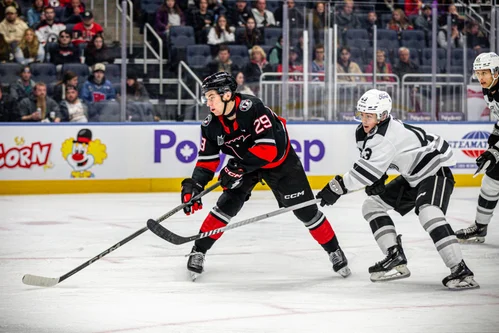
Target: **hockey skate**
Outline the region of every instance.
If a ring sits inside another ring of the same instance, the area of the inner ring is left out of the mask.
[[[479,224],[476,223],[470,227],[461,229],[455,232],[456,237],[460,243],[484,243],[485,237],[487,234],[487,225]]]
[[[345,278],[349,276],[351,273],[351,271],[348,266],[348,261],[343,252],[341,248],[339,248],[335,251],[329,253],[329,258],[333,265],[333,270]]]
[[[187,255],[189,258],[187,264],[187,268],[189,272],[191,278],[193,282],[197,279],[200,274],[204,271],[204,268],[205,254],[197,251],[195,246],[191,249],[191,253]]]
[[[458,265],[452,267],[450,276],[445,277],[442,281],[443,285],[447,287],[452,290],[459,290],[479,288],[479,284],[474,280],[474,275],[472,271],[468,268],[463,259]]]
[[[397,235],[397,245],[391,247],[387,250],[388,252],[387,257],[383,260],[377,263],[373,266],[369,267],[369,273],[371,273],[370,281],[374,282],[385,281],[406,278],[410,276],[410,272],[407,266],[407,261],[406,257],[402,248],[401,239],[401,235]]]

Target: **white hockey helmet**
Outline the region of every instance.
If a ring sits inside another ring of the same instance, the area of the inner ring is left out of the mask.
[[[489,53],[482,53],[477,56],[474,61],[473,65],[473,69],[474,71],[481,70],[485,70],[490,69],[492,75],[499,73],[499,57],[496,53],[492,52],[487,52]]]
[[[362,95],[357,104],[357,111],[355,116],[356,120],[361,120],[361,113],[373,113],[377,115],[377,120],[380,121],[387,118],[391,111],[392,107],[392,101],[390,96],[387,92],[376,89],[370,89]]]

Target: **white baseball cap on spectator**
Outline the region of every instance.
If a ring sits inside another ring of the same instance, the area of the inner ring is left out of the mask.
[[[105,72],[106,68],[104,64],[100,63],[96,63],[94,66],[93,71],[94,72],[100,71]]]

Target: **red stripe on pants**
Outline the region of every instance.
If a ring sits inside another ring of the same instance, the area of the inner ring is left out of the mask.
[[[210,212],[210,213],[206,218],[203,223],[200,229],[201,232],[206,232],[220,228],[221,228],[227,225],[227,224],[219,219],[214,215]],[[209,236],[209,237],[216,240],[220,238],[221,237],[223,233],[219,233]]]
[[[312,230],[310,230],[310,232],[314,239],[320,244],[324,244],[328,242],[333,238],[335,234],[328,220],[324,218],[324,221],[316,228]]]

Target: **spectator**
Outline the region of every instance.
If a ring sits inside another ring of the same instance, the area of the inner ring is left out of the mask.
[[[84,123],[88,122],[88,108],[86,104],[78,97],[78,91],[76,86],[71,85],[67,85],[65,88],[65,98],[59,104],[60,108],[61,120],[65,122],[73,122]]]
[[[66,26],[60,22],[55,19],[55,11],[53,7],[44,7],[44,15],[45,19],[41,21],[36,29],[36,33],[39,41],[44,45],[47,43],[52,43],[57,41],[61,31],[66,30]]]
[[[155,29],[161,36],[168,37],[170,26],[176,26],[185,25],[185,21],[184,16],[179,6],[175,0],[164,0],[164,2],[159,8],[156,14],[155,25]]]
[[[244,73],[240,71],[240,72],[237,73],[235,77],[238,87],[237,86],[236,92],[243,94],[245,94],[255,96],[254,92],[253,92],[249,86],[245,84],[245,80]]]
[[[254,83],[258,84],[260,79],[260,75],[265,72],[272,72],[272,66],[267,62],[266,58],[266,54],[260,46],[256,45],[251,49],[250,58],[250,63],[246,65],[243,71],[244,75],[246,79],[246,82],[250,83]],[[255,91],[255,90],[252,86],[252,90]]]
[[[82,19],[81,15],[85,12],[86,8],[84,3],[83,3],[79,0],[71,0],[70,4],[69,4],[64,7],[63,17],[62,21],[66,24],[74,24],[78,23],[82,21]]]
[[[437,35],[437,40],[439,47],[443,48],[447,48],[450,38],[450,48],[462,48],[464,45],[464,40],[463,35],[461,31],[459,31],[458,25],[458,21],[452,18],[450,37],[448,37],[447,30],[447,25],[442,26]]]
[[[480,29],[479,23],[473,21],[468,23],[466,34],[467,40],[467,47],[475,50],[478,54],[482,52],[482,48],[489,48],[490,46],[488,38],[484,34]]]
[[[208,8],[213,12],[215,16],[215,20],[221,15],[226,15],[227,10],[223,4],[223,0],[208,0]]]
[[[298,8],[296,8],[294,0],[289,0],[287,1],[288,7],[288,16],[289,26],[295,28],[300,28],[302,27],[304,22],[304,18],[301,12]],[[275,12],[274,15],[276,21],[276,25],[281,26],[283,25],[283,10],[282,5],[280,5]]]
[[[97,63],[112,64],[114,63],[115,58],[113,54],[113,50],[106,45],[102,36],[101,35],[97,35],[93,37],[92,42],[88,44],[84,52],[85,56],[85,62],[88,66],[92,66]]]
[[[70,63],[80,63],[79,55],[79,51],[77,47],[71,42],[71,36],[66,30],[59,32],[59,37],[58,44],[50,50],[50,62],[54,63],[57,67],[58,72],[60,72],[63,64]]]
[[[229,28],[226,17],[224,15],[220,15],[217,20],[215,26],[211,28],[208,34],[208,45],[217,45],[235,42],[235,36],[233,32]]]
[[[320,73],[324,74],[325,72],[324,57],[325,59],[325,49],[323,44],[316,44],[314,48],[314,54],[315,56],[313,61],[312,62],[312,72],[315,73]],[[324,81],[326,77],[322,76],[313,76],[312,79],[314,81]]]
[[[0,23],[0,32],[4,35],[6,42],[10,44],[14,42],[20,42],[25,32],[28,27],[26,23],[17,16],[17,10],[12,6],[8,6],[5,11],[6,18]]]
[[[136,102],[149,102],[149,95],[145,87],[142,83],[137,80],[137,76],[132,74],[127,74],[126,87],[127,101]]]
[[[33,90],[35,86],[35,82],[31,78],[32,74],[29,66],[23,66],[19,74],[19,78],[10,88],[10,93],[12,98],[19,102],[23,99],[32,95]]]
[[[53,122],[57,123],[60,122],[61,118],[60,110],[58,104],[54,100],[47,96],[47,88],[45,83],[41,82],[36,82],[33,92],[30,96],[25,98],[20,102],[19,107],[22,121],[37,122]]]
[[[432,28],[432,9],[430,5],[424,5],[422,15],[418,15],[414,21],[414,27],[415,29],[424,31],[427,43],[430,39]]]
[[[313,12],[313,27],[314,31],[318,31],[322,30],[326,28],[325,2],[317,2],[312,12]]]
[[[376,50],[376,70],[377,74],[394,74],[392,69],[391,64],[387,63],[386,60],[385,51],[381,50]],[[378,83],[379,82],[394,82],[396,81],[394,77],[382,75],[384,76],[377,76],[376,79]],[[367,66],[365,72],[368,73],[373,73],[374,66],[372,60]],[[372,75],[366,78],[368,82],[372,82]]]
[[[88,80],[84,83],[80,93],[81,97],[85,102],[90,103],[94,103],[99,102],[105,100],[112,100],[116,99],[116,92],[110,81],[105,79],[105,65],[100,63],[96,63],[93,68],[93,74],[89,76]]]
[[[33,0],[32,7],[27,11],[28,25],[29,27],[34,28],[39,24],[44,17],[44,1],[42,0]]]
[[[256,22],[257,28],[262,28],[274,26],[276,25],[276,21],[272,12],[266,9],[266,0],[256,0],[255,8],[252,8],[252,12],[253,16],[254,17]]]
[[[270,49],[268,58],[271,65],[276,66],[280,64],[282,64],[282,56],[283,52],[282,48],[283,44],[283,36],[281,35],[277,41],[274,47]]]
[[[254,17],[249,17],[246,22],[245,27],[244,33],[238,36],[236,43],[239,44],[246,45],[250,49],[255,45],[259,45],[263,43],[263,38],[262,34],[260,30],[256,28],[256,23]]]
[[[449,5],[447,9],[448,14],[450,14],[452,18],[453,19],[457,21],[459,29],[460,31],[464,26],[464,24],[466,21],[467,20],[465,16],[459,14],[457,10],[457,7],[453,3]],[[442,15],[446,23],[446,16]]]
[[[423,4],[421,0],[405,0],[404,11],[406,17],[410,17],[412,15],[418,15],[423,5]]]
[[[72,86],[76,87],[79,91],[81,87],[80,86],[78,80],[79,79],[77,74],[71,71],[66,71],[63,76],[63,79],[57,83],[54,87],[53,97],[55,101],[59,103],[65,99],[65,94],[67,85],[68,86]]]
[[[403,10],[401,9],[395,9],[392,14],[392,18],[387,25],[387,29],[396,31],[398,34],[400,40],[400,35],[401,31],[408,30],[413,30],[413,27],[408,20]]]
[[[19,111],[16,100],[7,94],[3,92],[3,88],[0,83],[0,122],[16,122],[20,121],[20,116]]]
[[[103,29],[99,24],[94,22],[94,20],[92,12],[87,10],[83,14],[82,18],[82,22],[76,24],[73,29],[73,38],[72,43],[77,46],[82,43],[86,43],[91,42],[95,35],[101,35],[104,33]]]
[[[338,26],[339,31],[343,37],[348,29],[356,29],[360,28],[360,23],[357,17],[353,13],[353,8],[354,4],[353,0],[344,0],[343,6],[340,12],[336,16],[336,22]]]
[[[214,73],[222,71],[228,73],[232,73],[239,70],[239,66],[236,64],[234,64],[230,58],[230,51],[227,45],[221,45],[219,48],[217,57],[208,65],[210,73]]]
[[[303,66],[301,62],[299,60],[299,54],[296,48],[291,46],[289,49],[289,64],[288,71],[290,74],[295,72],[299,73],[303,73]],[[291,75],[288,77],[289,81],[298,81],[303,80],[303,76],[295,76]],[[283,71],[283,66],[284,65],[280,64],[277,67],[277,72],[282,73]]]
[[[406,74],[410,74],[419,73],[419,67],[417,64],[410,60],[410,50],[405,47],[400,47],[398,52],[399,56],[399,63],[394,66],[393,71],[399,78],[401,82],[403,77]],[[417,81],[416,77],[408,80],[409,81]]]
[[[235,6],[234,10],[229,11],[228,17],[230,26],[235,28],[240,27],[245,27],[247,23],[248,19],[252,18],[254,20],[253,15],[245,0],[237,0]]]
[[[349,47],[344,46],[340,48],[340,59],[338,59],[337,68],[337,74],[343,74],[347,73],[356,74],[362,74],[362,70],[360,68],[358,64],[350,60],[351,55]],[[363,82],[365,81],[364,77],[358,76],[338,76],[338,81],[341,82],[359,82],[359,81]]]
[[[15,8],[18,17],[21,17],[22,15],[22,10],[18,3],[16,1],[12,0],[0,0],[0,21],[3,21],[6,17],[6,9],[11,6]]]
[[[15,52],[15,58],[17,62],[23,65],[27,65],[34,62],[43,62],[45,57],[45,51],[43,45],[39,42],[34,30],[32,28],[28,28],[19,44],[17,46]]]
[[[214,15],[212,11],[208,9],[208,0],[199,0],[199,8],[194,9],[188,17],[188,25],[192,26],[194,29],[196,37],[196,42],[199,44],[207,41],[202,41],[203,33],[203,29],[211,26],[214,21]]]
[[[63,8],[71,3],[71,0],[44,0],[45,4],[45,6],[50,6],[56,8]]]
[[[366,19],[361,22],[361,24],[362,28],[366,29],[368,33],[370,41],[371,40],[373,39],[374,32],[374,28],[375,26],[378,30],[379,29],[381,28],[381,24],[378,19],[377,15],[375,11],[369,11],[367,14]]]
[[[0,63],[4,63],[9,62],[12,60],[12,55],[11,48],[10,44],[6,41],[4,36],[3,33],[0,33]]]

